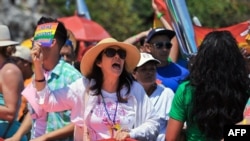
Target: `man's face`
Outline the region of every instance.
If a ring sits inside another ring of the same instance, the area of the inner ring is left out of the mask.
[[[155,83],[156,79],[156,63],[154,61],[150,61],[141,66],[137,68],[135,72],[134,71],[134,76],[137,81],[144,85],[151,85]]]
[[[150,40],[149,45],[150,43],[150,51],[153,57],[161,61],[162,62],[166,62],[168,57],[169,57],[170,50],[172,46],[172,45],[169,39],[166,35],[156,35]]]
[[[69,46],[65,47],[67,46],[63,46],[60,51],[60,56],[64,58],[63,59],[67,62],[71,64],[74,60],[74,57],[73,52],[71,47]]]

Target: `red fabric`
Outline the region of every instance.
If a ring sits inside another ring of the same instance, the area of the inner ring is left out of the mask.
[[[82,56],[85,51],[85,50],[87,47],[85,46],[85,42],[97,42],[105,38],[111,37],[110,36],[109,34],[101,25],[94,21],[86,19],[86,18],[78,16],[79,15],[72,15],[74,16],[64,17],[58,18],[57,20],[62,22],[65,26],[67,30],[71,31],[77,41],[79,41],[79,47],[77,53],[77,61],[81,61]]]
[[[220,31],[223,30],[227,30],[231,32],[238,42],[239,44],[246,43],[246,39],[245,39],[247,34],[246,34],[243,36],[241,36],[241,32],[242,33],[248,29],[248,22],[246,21],[244,22],[242,22],[228,27],[216,28],[211,28],[195,26],[194,24],[194,30],[196,38],[196,42],[198,46],[199,46],[201,42],[204,38],[206,34],[214,30]]]
[[[76,60],[80,62],[81,62],[82,56],[84,55],[82,55],[84,51],[85,53],[86,47],[84,43],[84,41],[79,41],[79,47],[77,52],[77,56]]]
[[[110,37],[109,33],[99,24],[98,23],[91,20],[89,20],[83,17],[77,16],[79,15],[73,15],[75,16],[65,17],[58,18],[59,21],[63,22],[66,28],[67,29],[71,31],[74,35],[77,40],[90,41],[99,41],[105,38]]]

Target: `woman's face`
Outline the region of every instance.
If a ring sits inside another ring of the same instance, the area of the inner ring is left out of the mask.
[[[119,77],[121,74],[124,68],[124,66],[126,55],[126,51],[116,46],[112,46],[112,47],[105,48],[102,54],[102,58],[100,62],[97,63],[97,67],[98,65],[101,69],[105,77],[106,76],[110,76],[112,79],[112,76]]]

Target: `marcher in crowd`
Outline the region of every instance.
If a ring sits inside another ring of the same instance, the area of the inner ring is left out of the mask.
[[[16,50],[14,54],[12,54],[14,60],[17,66],[18,66],[22,73],[24,82],[24,86],[26,86],[30,83],[31,83],[32,78],[33,74],[32,61],[30,48],[29,50],[27,47],[21,46],[16,46]],[[22,95],[22,101],[19,112],[18,117],[18,121],[20,121],[21,122],[24,116],[27,112],[27,109],[28,111],[26,104],[27,106],[27,101]]]
[[[16,45],[20,43],[11,40],[10,36],[10,32],[8,27],[4,25],[0,25],[0,114],[0,137],[5,138],[11,137],[18,129],[20,125],[20,124],[17,120],[18,113],[21,100],[21,92],[24,88],[23,83],[23,79],[21,70],[17,67],[11,59],[12,52]],[[23,136],[19,138],[21,141],[25,141],[27,140],[26,136]]]
[[[130,43],[131,44],[138,45],[138,48],[142,51],[140,52],[145,52],[144,44],[146,40],[145,40],[147,36],[152,29],[151,27],[150,29],[140,32],[139,33],[124,40],[124,42]],[[157,28],[162,27],[169,30],[173,30],[172,26],[169,23],[164,17],[164,13],[160,13],[162,12],[160,11],[155,3],[155,0],[152,0],[152,8],[154,11],[154,13],[158,20],[160,21],[161,25],[162,26],[157,26],[152,28]],[[171,42],[172,46],[169,52],[168,58],[165,59],[170,59],[172,62],[177,63],[178,61],[180,52],[179,51],[179,47],[178,42],[176,37],[171,38]],[[139,46],[138,44],[139,42]]]
[[[177,63],[179,58],[180,51],[179,50],[179,44],[176,36],[174,36],[170,41],[172,45],[172,46],[169,53],[168,58],[169,60],[170,58],[172,62]],[[165,14],[160,11],[155,2],[157,0],[152,0],[152,7],[154,11],[155,16],[159,19],[165,29],[172,30],[173,30],[172,26],[169,23],[165,18]]]
[[[174,93],[171,89],[164,86],[156,83],[156,68],[160,61],[154,58],[148,53],[140,53],[141,55],[140,60],[133,72],[133,75],[136,80],[143,86],[152,103],[157,111],[157,112],[160,117],[160,132],[158,136],[156,141],[165,141],[165,135],[167,123],[169,116],[170,109],[174,95]]]
[[[169,59],[168,59],[171,47],[172,47],[171,39],[175,36],[175,32],[171,30],[168,30],[164,28],[155,28],[150,31],[147,37],[146,42],[144,45],[146,50],[144,51],[150,53],[151,53],[152,56],[160,61],[161,63],[157,65],[157,82],[162,84],[165,86],[170,88],[175,92],[179,84],[188,76],[189,72],[187,69],[173,62]]]
[[[30,82],[31,84],[33,72],[32,63],[31,53],[29,48],[22,46],[18,46],[20,45],[16,46],[16,50],[14,54],[12,54],[12,58],[15,63],[19,68],[21,70],[24,82],[24,86],[26,87]],[[28,115],[28,110],[27,101],[25,97],[23,95],[21,98],[21,103],[19,111],[17,120],[22,124],[26,115],[27,113]],[[22,133],[19,132],[24,130],[20,128],[19,128],[17,132],[10,138],[6,139],[6,141],[15,141],[20,140],[21,136],[22,138]],[[26,129],[27,133],[26,135],[29,140],[30,134],[30,133],[29,129],[31,128],[31,124],[29,124],[30,126],[23,127]],[[30,123],[30,121],[25,120],[26,122]],[[24,125],[29,125],[27,124],[26,124]]]
[[[38,91],[37,95],[41,105],[45,110],[52,111],[58,111],[68,109],[72,109],[71,120],[75,125],[75,141],[83,140],[83,138],[90,138],[90,140],[97,140],[113,138],[117,140],[123,140],[127,138],[131,138],[139,140],[143,140],[154,141],[158,135],[159,131],[159,118],[144,89],[139,83],[133,80],[131,73],[136,66],[140,58],[139,50],[133,45],[118,41],[112,38],[107,38],[102,40],[96,45],[88,50],[83,57],[81,61],[81,71],[84,77],[76,81],[70,85],[59,90],[51,91],[46,82],[35,82],[35,85]],[[38,50],[34,50],[33,57],[35,68],[35,79],[43,79],[45,77],[41,68],[42,64],[41,59],[42,55]]]
[[[71,41],[68,39],[67,39],[63,47],[61,48],[60,53],[60,54],[62,58],[63,59],[70,64],[73,65],[75,61],[75,55],[73,46],[72,41]]]
[[[223,137],[224,125],[233,125],[241,121],[242,121],[244,108],[249,97],[249,79],[245,61],[238,47],[236,40],[229,31],[214,31],[207,34],[199,47],[198,52],[193,61],[193,64],[190,69],[190,74],[187,80],[181,84],[176,92],[172,105],[170,113],[170,117],[167,128],[166,135],[166,141],[175,141],[183,127],[183,123],[186,122],[187,126],[186,133],[187,141],[194,141],[221,140]]]
[[[60,55],[60,51],[65,42],[67,38],[67,33],[64,25],[60,22],[54,19],[47,17],[41,17],[38,22],[37,26],[44,24],[48,24],[49,25],[54,23],[58,23],[52,43],[49,47],[45,47],[41,45],[41,43],[35,40],[31,51],[34,60],[34,55],[38,50],[43,56],[40,61],[43,64],[37,68],[37,65],[34,65],[34,70],[41,69],[45,76],[47,76],[42,79],[37,79],[36,73],[33,78],[33,82],[25,88],[22,94],[27,99],[30,106],[29,113],[24,120],[29,120],[31,116],[33,122],[32,123],[31,137],[32,141],[51,140],[69,141],[73,140],[74,125],[70,121],[70,117],[71,113],[70,109],[53,112],[47,112],[42,109],[37,103],[35,96],[36,90],[33,85],[33,83],[42,83],[46,81],[48,82],[48,87],[53,91],[64,87],[73,82],[77,79],[81,77],[81,74],[73,66],[61,59]],[[28,125],[22,124],[23,127]],[[22,131],[23,135],[26,131]]]

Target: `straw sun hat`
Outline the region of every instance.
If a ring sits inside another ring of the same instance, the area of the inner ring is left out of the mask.
[[[126,51],[125,65],[125,69],[129,72],[132,72],[133,70],[137,65],[140,59],[140,53],[138,49],[133,45],[124,42],[120,42],[115,39],[111,38],[108,38],[101,40],[99,43],[88,50],[83,57],[81,61],[80,67],[81,71],[84,76],[88,76],[91,72],[93,68],[94,63],[98,55],[105,49],[109,47],[116,46]]]

